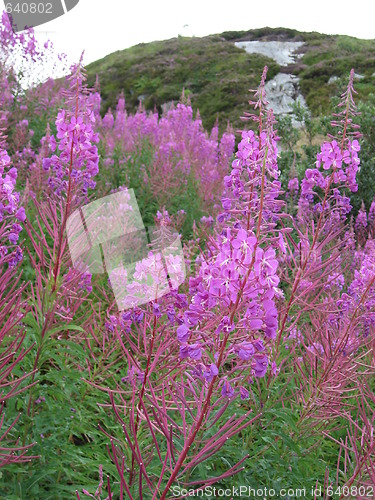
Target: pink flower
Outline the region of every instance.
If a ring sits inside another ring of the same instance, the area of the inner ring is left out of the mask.
[[[189,344],[188,351],[188,356],[192,359],[197,360],[201,358],[202,356],[201,345],[198,343],[190,345]]]
[[[234,396],[235,392],[233,388],[230,383],[226,380],[225,379],[222,390],[221,392],[222,396],[230,398]]]
[[[189,357],[189,345],[187,344],[185,344],[180,346],[180,350],[179,355],[181,359],[185,359]]]
[[[177,337],[179,342],[186,343],[190,335],[190,331],[189,330],[185,325],[186,324],[183,324],[177,328]]]
[[[218,375],[219,371],[216,365],[215,364],[211,364],[210,366],[206,368],[206,369],[203,373],[203,377],[208,381],[206,382],[211,382],[214,377]]]
[[[298,191],[299,187],[299,182],[297,177],[290,179],[288,183],[288,190],[291,191]]]
[[[342,167],[342,161],[343,159],[340,148],[335,140],[330,143],[325,143],[322,145],[320,158],[323,163],[323,169],[327,170],[333,167],[333,169],[340,168]]]
[[[25,209],[22,207],[20,207],[16,213],[16,217],[19,221],[24,222],[26,219]]]
[[[255,352],[255,349],[253,344],[249,342],[244,341],[236,346],[235,350],[238,356],[241,360],[247,361],[252,357]]]
[[[236,257],[240,260],[245,264],[250,264],[252,257],[252,253],[256,244],[257,240],[255,236],[249,236],[247,232],[243,229],[240,229],[237,234],[236,238],[232,242],[232,246],[237,252]]]
[[[263,286],[274,287],[279,283],[279,279],[276,275],[276,271],[278,266],[278,261],[276,260],[275,251],[273,248],[268,248],[265,252],[262,248],[257,248],[256,253],[256,257],[254,266],[254,270],[256,275],[259,279],[260,284]]]
[[[240,387],[240,394],[241,400],[245,400],[249,398],[249,391],[243,387]]]
[[[260,354],[256,354],[254,357],[255,364],[253,364],[254,375],[260,378],[264,377],[267,371],[268,361],[268,357],[265,355]]]

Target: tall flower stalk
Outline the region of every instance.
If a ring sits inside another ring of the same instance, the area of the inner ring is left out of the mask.
[[[27,311],[23,297],[27,285],[21,282],[21,275],[19,271],[19,264],[23,257],[22,251],[18,244],[19,236],[22,230],[21,224],[26,220],[24,208],[19,206],[19,194],[16,189],[17,170],[11,165],[11,161],[5,148],[5,137],[0,135],[0,468],[10,464],[27,462],[35,458],[28,453],[33,444],[23,445],[15,434],[15,430],[20,414],[13,422],[9,423],[7,417],[7,407],[10,399],[16,397],[34,385],[28,380],[34,373],[25,373],[21,376],[16,375],[16,371],[33,347],[25,348],[25,335],[24,328],[18,328]]]
[[[77,294],[77,289],[86,292],[91,291],[91,275],[73,272],[69,267],[70,259],[67,252],[66,226],[69,215],[87,199],[88,190],[95,187],[94,177],[98,174],[98,152],[95,144],[99,140],[92,128],[95,118],[88,99],[89,94],[84,84],[85,78],[81,62],[72,69],[72,73],[68,80],[69,88],[65,96],[65,108],[60,110],[56,120],[57,138],[48,132],[44,142],[47,149],[40,159],[42,163],[44,172],[49,173],[48,184],[50,189],[40,201],[34,200],[37,213],[36,224],[28,224],[27,233],[33,248],[33,253],[28,253],[37,275],[38,285],[33,291],[32,296],[33,312],[38,323],[42,325],[33,370],[37,370],[46,338],[59,329],[55,323],[63,311],[69,311],[68,316],[72,322],[74,312],[82,303],[83,298],[81,293]],[[28,411],[29,415],[33,405],[30,397]],[[49,247],[48,238],[53,240],[53,248]],[[48,150],[56,153],[47,157]],[[69,325],[69,321],[62,326],[63,330]],[[43,319],[41,319],[39,310],[43,312]]]

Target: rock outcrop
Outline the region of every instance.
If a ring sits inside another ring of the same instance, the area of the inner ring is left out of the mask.
[[[266,83],[267,100],[269,101],[269,105],[273,110],[275,115],[280,116],[291,115],[293,120],[293,106],[296,102],[307,109],[307,106],[304,98],[299,89],[299,78],[294,75],[286,73],[278,73],[273,79]],[[244,49],[247,53],[258,53],[274,59],[280,66],[287,66],[294,63],[304,55],[300,51],[297,55],[295,52],[303,46],[304,42],[261,41],[243,41],[241,42],[235,42],[236,47]]]

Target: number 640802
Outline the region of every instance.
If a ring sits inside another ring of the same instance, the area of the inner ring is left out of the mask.
[[[8,3],[5,5],[5,9],[8,14],[16,13],[31,14],[52,14],[52,7],[53,7],[52,3],[46,3],[40,2],[36,3],[32,2],[32,3],[21,2],[14,5]]]

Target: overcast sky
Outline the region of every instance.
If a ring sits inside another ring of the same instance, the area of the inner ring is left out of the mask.
[[[80,0],[79,4],[72,10],[63,16],[37,28],[38,37],[42,40],[47,36],[51,39],[59,52],[65,52],[72,62],[78,60],[81,52],[85,50],[84,62],[88,63],[101,58],[110,53],[143,42],[167,39],[178,35],[193,36],[201,36],[231,30],[245,30],[267,26],[292,28],[304,31],[316,31],[328,34],[344,34],[362,38],[375,38],[375,0],[316,0],[312,1],[294,0],[264,0],[259,2],[248,0],[184,0]]]

